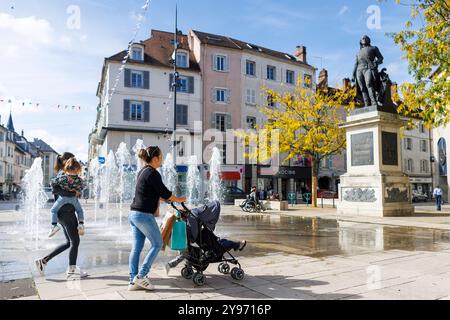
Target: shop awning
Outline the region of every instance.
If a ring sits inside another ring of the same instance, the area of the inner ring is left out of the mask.
[[[237,181],[241,179],[241,173],[239,172],[235,172],[229,171],[231,172],[224,171],[226,172],[221,172],[220,177],[222,180],[227,181]],[[210,172],[207,172],[207,179],[211,178],[210,177]]]

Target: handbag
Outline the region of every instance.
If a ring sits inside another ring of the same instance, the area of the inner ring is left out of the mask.
[[[161,230],[161,234],[163,241],[163,245],[161,249],[163,252],[165,249],[171,239],[172,231],[176,218],[176,216],[171,213],[167,213],[165,217],[165,220],[163,226]]]
[[[186,226],[186,222],[181,219],[180,214],[181,213],[177,212],[177,219],[174,224],[173,227],[172,231],[171,248],[173,250],[183,251],[187,249],[187,243]]]

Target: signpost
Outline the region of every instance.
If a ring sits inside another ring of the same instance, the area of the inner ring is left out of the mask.
[[[105,164],[105,157],[99,156],[98,159],[99,163],[101,164]]]

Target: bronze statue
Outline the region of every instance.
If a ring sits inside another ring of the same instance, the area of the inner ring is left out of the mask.
[[[378,66],[383,63],[383,57],[377,46],[371,46],[371,39],[365,34],[360,41],[360,50],[356,58],[356,61],[354,69],[352,82],[356,81],[358,96],[362,96],[365,107],[376,106],[377,108],[383,106],[385,90],[381,90],[382,86],[380,76],[378,72]]]

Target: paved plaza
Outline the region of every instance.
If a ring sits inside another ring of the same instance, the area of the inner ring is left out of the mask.
[[[63,241],[63,235],[59,234],[50,240],[44,239],[37,250],[26,248],[26,244],[21,238],[20,211],[0,211],[0,250],[1,254],[0,275],[0,299],[80,300],[93,299],[133,300],[138,299],[196,299],[304,299],[308,300],[323,299],[450,299],[450,220],[445,211],[438,214],[432,212],[432,207],[425,207],[412,218],[388,218],[383,225],[374,218],[335,218],[332,208],[315,209],[299,206],[283,213],[245,214],[233,207],[226,206],[215,231],[219,236],[235,239],[247,238],[248,244],[244,251],[236,254],[246,274],[244,280],[238,281],[219,273],[216,264],[210,265],[206,271],[206,284],[202,287],[195,286],[192,280],[186,280],[180,276],[181,265],[167,273],[162,265],[176,254],[168,249],[159,255],[150,276],[155,286],[155,291],[127,291],[128,271],[128,256],[131,246],[127,221],[123,219],[122,236],[117,231],[117,222],[103,225],[99,222],[87,224],[87,234],[81,241],[78,263],[90,272],[88,279],[67,281],[64,274],[67,263],[67,252],[50,261],[45,278],[39,276],[34,268],[33,261]],[[93,205],[85,204],[87,216],[92,219]]]

